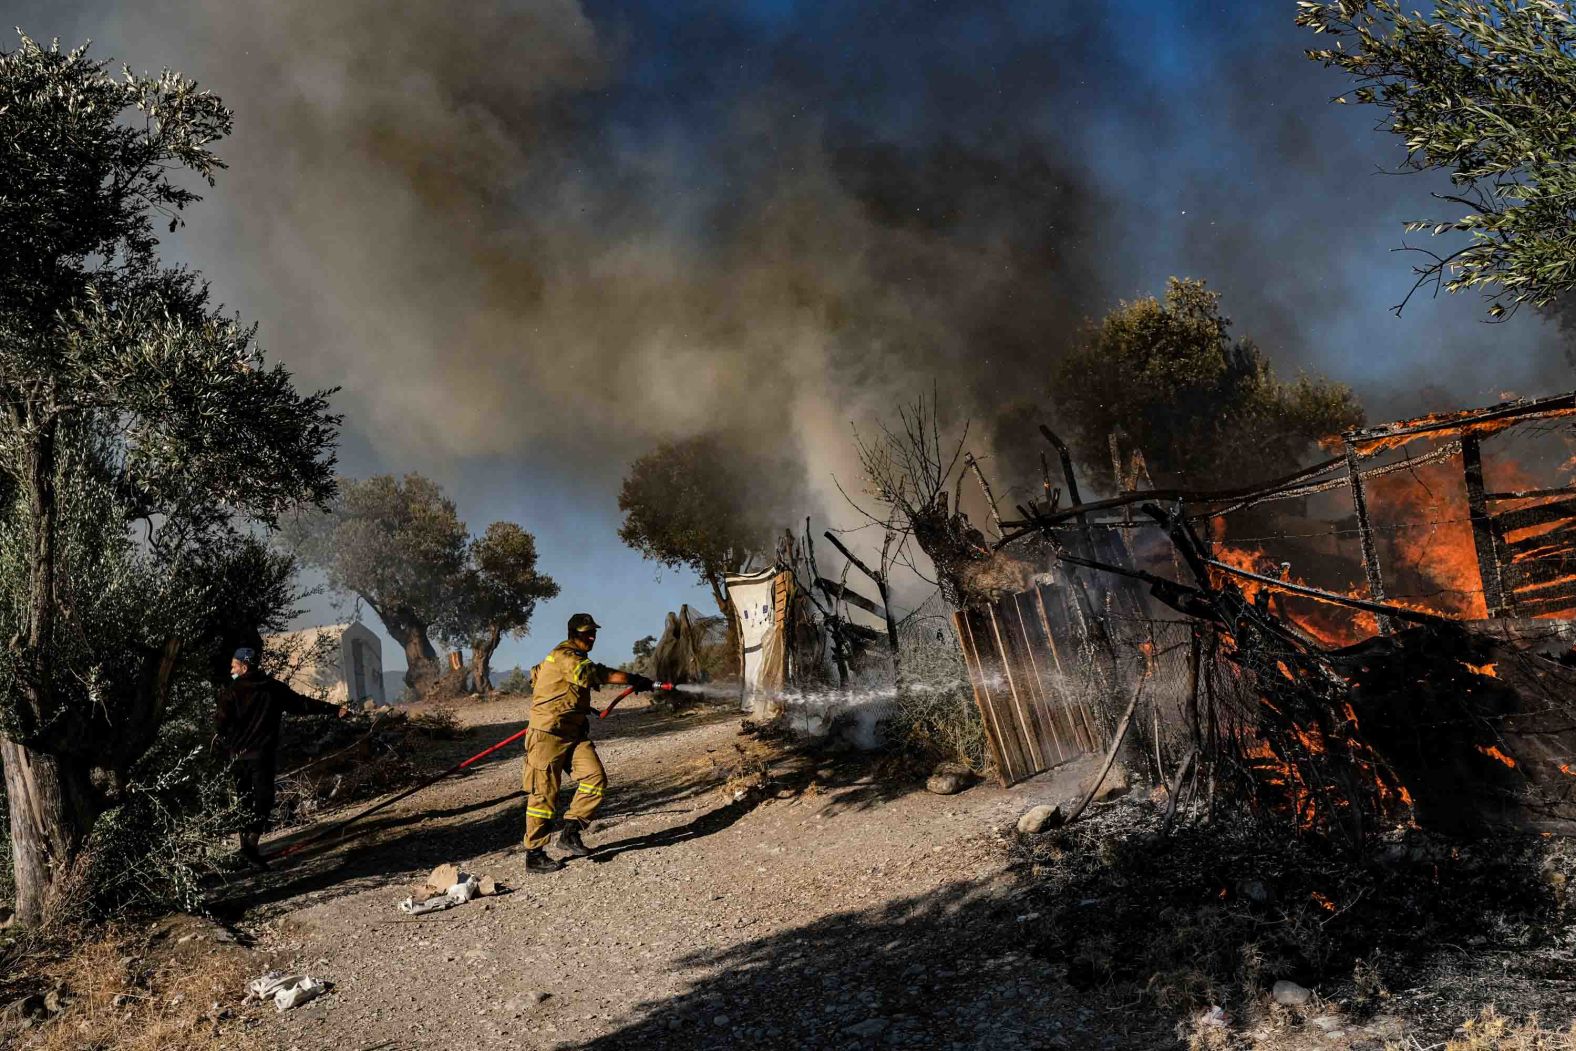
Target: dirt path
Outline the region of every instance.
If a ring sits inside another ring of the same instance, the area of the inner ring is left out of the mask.
[[[1014,950],[1025,921],[991,838],[1032,802],[1066,797],[1081,768],[1006,791],[987,785],[947,798],[873,781],[867,757],[780,760],[765,800],[735,802],[718,781],[737,757],[738,719],[732,712],[671,719],[634,704],[596,728],[612,784],[602,819],[586,837],[599,853],[554,875],[530,876],[506,849],[519,839],[523,817],[517,749],[411,799],[365,840],[309,857],[248,887],[239,926],[281,967],[305,968],[337,985],[324,1000],[267,1020],[266,1045],[299,1049],[550,1048],[1157,1047],[1156,1020],[1099,1018],[1079,1009],[1045,964]],[[395,903],[435,865],[446,861],[499,878],[515,891],[423,918],[403,918]],[[452,748],[461,757],[521,726],[520,702],[469,708],[470,735]]]

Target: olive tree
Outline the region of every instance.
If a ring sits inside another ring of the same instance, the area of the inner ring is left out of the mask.
[[[554,597],[559,590],[551,578],[538,572],[534,535],[515,523],[493,522],[481,536],[472,539],[454,504],[435,481],[413,472],[400,480],[385,474],[363,480],[341,479],[339,495],[325,511],[304,511],[287,521],[281,537],[300,559],[324,571],[332,588],[357,595],[370,606],[404,652],[407,661],[406,684],[416,695],[459,692],[466,677],[440,667],[433,639],[472,650],[471,671],[477,692],[489,691],[490,659],[505,635],[519,636],[527,630],[537,602]]]
[[[417,473],[400,479],[384,474],[363,480],[341,479],[338,495],[326,511],[304,511],[286,522],[282,535],[287,546],[305,562],[322,570],[335,590],[355,594],[367,603],[403,651],[407,662],[405,683],[417,696],[434,690],[443,676],[431,636],[437,624],[453,617],[459,579],[466,568],[468,536],[455,506],[435,482]]]
[[[618,536],[645,557],[671,568],[688,567],[708,586],[721,613],[727,618],[729,647],[734,649],[739,632],[726,592],[725,577],[742,569],[753,557],[773,550],[778,522],[799,477],[798,468],[751,452],[747,445],[733,445],[721,434],[703,434],[689,439],[665,442],[632,463],[621,485],[619,508],[624,517]]]
[[[1355,88],[1338,100],[1376,107],[1382,114],[1380,126],[1399,137],[1405,148],[1405,168],[1448,173],[1452,191],[1433,195],[1453,215],[1408,223],[1410,231],[1464,235],[1466,243],[1451,251],[1424,253],[1428,261],[1416,268],[1419,286],[1433,283],[1451,291],[1483,289],[1497,318],[1523,302],[1544,308],[1576,287],[1576,109],[1576,6],[1569,0],[1437,0],[1427,15],[1400,0],[1301,0],[1297,23],[1333,39],[1333,46],[1308,50],[1310,58],[1346,72]]]
[[[39,923],[78,869],[95,822],[124,790],[129,772],[152,743],[182,680],[216,665],[216,653],[246,619],[248,634],[278,622],[284,597],[278,565],[244,528],[247,518],[267,525],[289,507],[330,497],[337,418],[328,413],[328,392],[300,394],[285,369],[265,361],[252,329],[221,313],[196,275],[160,264],[154,219],[175,225],[198,196],[187,183],[211,179],[222,166],[211,147],[231,129],[231,115],[218,99],[175,73],[115,75],[81,49],[44,48],[24,36],[14,50],[0,54],[0,639],[0,752],[6,780],[19,918]]]
[[[468,563],[458,582],[458,593],[444,627],[445,638],[471,647],[471,673],[474,690],[482,695],[491,692],[491,659],[505,635],[518,638],[527,633],[537,603],[557,596],[560,590],[552,578],[538,572],[535,540],[532,534],[513,522],[495,522],[469,544]]]
[[[1104,478],[1111,477],[1108,436],[1119,431],[1144,454],[1156,484],[1207,487],[1249,483],[1294,469],[1317,439],[1360,423],[1362,411],[1348,387],[1309,377],[1283,382],[1251,339],[1233,339],[1218,295],[1201,280],[1170,279],[1163,301],[1149,296],[1121,304],[1093,326],[1054,370],[1052,393],[1061,417],[1072,425],[1083,462]]]

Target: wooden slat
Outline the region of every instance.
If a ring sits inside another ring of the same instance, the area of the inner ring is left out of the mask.
[[[1518,599],[1516,603],[1516,609],[1519,616],[1532,617],[1544,616],[1576,608],[1576,592],[1562,596],[1539,600],[1525,601]]]
[[[990,681],[973,632],[969,611],[955,611],[954,623],[964,654],[966,668],[969,674],[977,706],[980,710],[988,749],[1003,787],[1013,784],[1012,775],[1001,741],[1002,735],[996,717],[990,689]]]
[[[1047,768],[1040,750],[1033,714],[1032,688],[1024,671],[1021,654],[1015,652],[1013,617],[997,603],[986,610],[1007,677],[1007,697],[1010,702],[1006,712],[1017,731],[1015,744],[1022,754],[1024,765],[1033,773]]]
[[[1494,517],[1499,528],[1505,533],[1545,524],[1565,521],[1576,517],[1576,500],[1560,500],[1528,508],[1524,508],[1503,512]]]
[[[1352,441],[1348,436],[1345,449],[1351,493],[1358,531],[1365,574],[1370,600],[1383,604],[1386,598],[1380,565],[1367,511],[1365,488],[1361,474],[1358,453]],[[1384,613],[1375,613],[1380,634],[1389,635],[1393,629],[1391,618]]]
[[[1089,731],[1087,715],[1080,701],[1073,693],[1067,667],[1063,659],[1058,637],[1065,639],[1065,605],[1057,601],[1064,592],[1060,589],[1051,595],[1052,601],[1049,605],[1045,600],[1047,589],[1044,585],[1035,588],[1035,598],[1054,668],[1056,692],[1061,702],[1060,706],[1074,742],[1085,751],[1095,750],[1095,739]],[[1057,609],[1064,627],[1060,633],[1056,630],[1050,611],[1053,607]]]
[[[1558,496],[1571,496],[1576,497],[1576,487],[1566,487],[1500,492],[1491,492],[1483,494],[1487,501],[1510,501],[1543,498]]]
[[[1560,527],[1504,544],[1504,549],[1512,559],[1525,553],[1547,547],[1559,548],[1566,547],[1576,548],[1576,521]]]
[[[1062,753],[1083,752],[1089,748],[1083,738],[1083,733],[1073,718],[1072,696],[1067,688],[1067,675],[1062,667],[1061,649],[1057,648],[1056,635],[1051,628],[1051,619],[1045,607],[1045,587],[1036,585],[1029,600],[1029,615],[1038,620],[1045,643],[1046,704],[1050,707],[1050,719],[1061,745]]]
[[[1547,557],[1516,562],[1504,567],[1504,576],[1518,595],[1528,587],[1547,583],[1572,574],[1576,569],[1576,553],[1569,553],[1558,557]]]
[[[1497,548],[1502,532],[1496,531],[1487,511],[1484,489],[1484,477],[1479,441],[1475,435],[1464,435],[1461,439],[1462,456],[1471,527],[1480,573],[1480,579],[1488,617],[1503,617],[1509,612],[1502,575],[1502,557]]]
[[[884,607],[854,591],[846,585],[823,578],[818,578],[815,584],[833,601],[845,601],[878,617],[886,617]]]
[[[991,693],[993,717],[1000,736],[1002,753],[1006,759],[1011,784],[1029,777],[1035,772],[1026,752],[1014,709],[1012,686],[1009,666],[996,638],[992,620],[988,613],[976,612],[971,621],[975,626],[977,642],[982,643],[993,656],[998,679]]]
[[[1050,677],[1042,666],[1049,649],[1049,640],[1041,635],[1038,625],[1038,618],[1031,609],[1026,615],[1022,594],[1012,596],[1012,603],[1023,637],[1024,651],[1033,675],[1035,702],[1041,736],[1042,753],[1048,758],[1054,750],[1055,762],[1063,762],[1067,757],[1066,746],[1055,722],[1055,708]]]
[[[1524,399],[1504,402],[1480,409],[1458,411],[1352,430],[1342,434],[1348,443],[1367,444],[1401,437],[1464,431],[1501,421],[1557,417],[1576,413],[1576,394],[1564,394],[1535,400]]]

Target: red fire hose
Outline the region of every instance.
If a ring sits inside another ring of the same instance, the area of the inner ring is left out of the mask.
[[[530,732],[527,727],[467,759],[388,799],[382,801],[338,824],[290,844],[275,852],[264,855],[265,859],[275,859],[289,856],[309,845],[319,841],[336,832],[342,833],[352,824],[412,795],[453,774],[523,737]]]
[[[603,709],[599,713],[599,718],[604,718],[624,699],[636,691],[635,686],[630,686],[619,694]],[[651,685],[651,692],[670,692],[674,690],[674,684],[670,682],[656,682]]]
[[[358,813],[341,823],[304,838],[264,856],[265,860],[284,858],[337,832],[342,834],[352,824],[411,796],[527,735],[531,729],[527,727],[434,776],[388,799],[382,801]],[[636,691],[634,686],[629,686],[614,698],[599,714],[599,718],[606,718],[616,705]],[[653,684],[653,690],[670,691],[674,688],[671,683]]]

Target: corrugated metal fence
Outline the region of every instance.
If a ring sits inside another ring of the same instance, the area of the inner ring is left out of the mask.
[[[953,619],[993,759],[1003,785],[1013,784],[1083,753],[1105,749],[1117,714],[1141,678],[1147,676],[1146,725],[1139,733],[1157,754],[1175,750],[1168,738],[1180,732],[1192,694],[1189,685],[1190,628],[1185,622],[1153,619],[1132,596],[1119,592],[1081,593],[1077,587],[1043,583],[987,606],[954,612]]]

